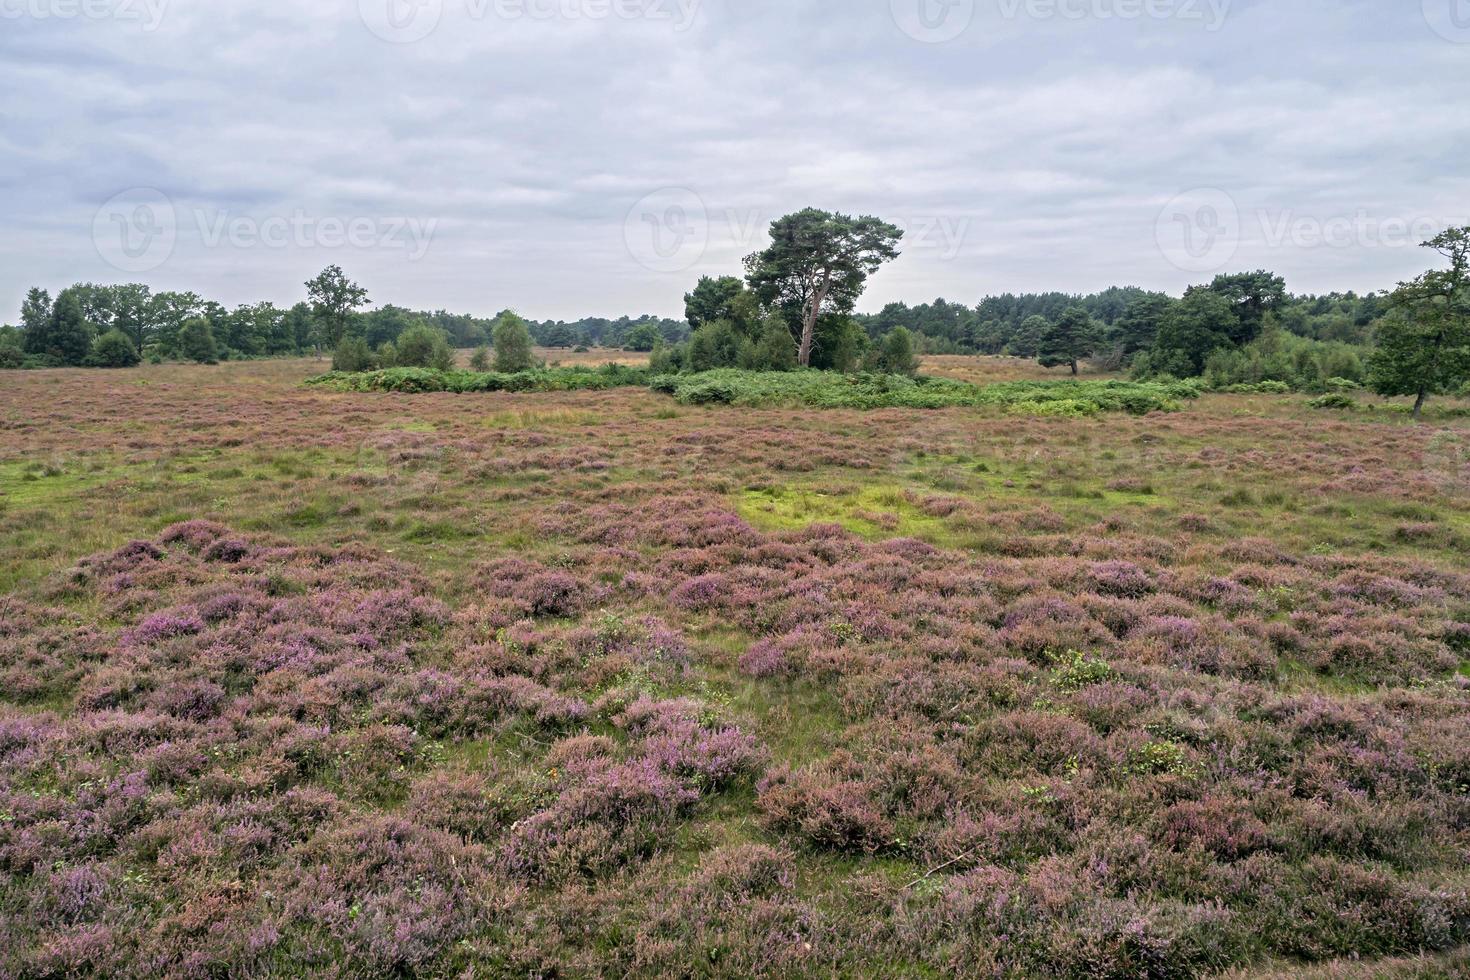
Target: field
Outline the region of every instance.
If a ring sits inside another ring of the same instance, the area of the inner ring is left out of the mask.
[[[0,766],[0,976],[559,976],[1454,977],[1470,968],[1470,422],[1313,411],[1304,396],[1207,395],[1170,414],[1051,418],[982,407],[869,411],[685,405],[645,388],[536,394],[347,394],[302,386],[319,361],[11,373],[0,390]],[[941,357],[929,369],[965,381],[1037,378],[1021,362]]]

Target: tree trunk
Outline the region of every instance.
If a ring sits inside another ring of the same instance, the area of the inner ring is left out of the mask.
[[[799,365],[804,368],[809,367],[814,341],[814,334],[817,317],[817,306],[814,304],[807,309],[803,311],[803,326],[798,355]]]
[[[1078,362],[1074,360],[1071,363],[1071,372],[1074,377],[1079,376],[1079,369]]]
[[[1420,389],[1416,402],[1413,409],[1413,418],[1418,422],[1421,418],[1424,405],[1427,399],[1427,389]]]

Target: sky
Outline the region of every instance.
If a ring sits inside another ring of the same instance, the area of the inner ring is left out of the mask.
[[[236,303],[303,300],[303,282],[331,263],[367,287],[374,303],[488,315],[509,307],[537,319],[683,313],[682,297],[701,275],[740,274],[742,257],[764,246],[770,221],[805,207],[882,217],[906,229],[901,257],[874,276],[858,309],[943,298],[972,305],[990,293],[1138,286],[1175,293],[1220,273],[1267,267],[1299,293],[1390,288],[1436,263],[1417,243],[1452,224],[1470,224],[1470,0],[0,0],[0,281],[0,321],[15,322],[27,287],[135,281]]]

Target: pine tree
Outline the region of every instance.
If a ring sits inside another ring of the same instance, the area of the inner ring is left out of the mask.
[[[1098,344],[1098,331],[1089,314],[1081,307],[1070,307],[1042,333],[1039,346],[1039,362],[1043,367],[1070,366],[1073,376],[1079,373],[1079,361],[1094,353]]]

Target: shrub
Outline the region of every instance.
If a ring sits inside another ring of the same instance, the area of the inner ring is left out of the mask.
[[[491,367],[491,357],[489,349],[484,345],[480,345],[472,354],[469,362],[469,366],[472,371],[483,373],[489,372]]]
[[[532,348],[532,339],[526,322],[515,313],[507,312],[498,319],[493,329],[493,341],[495,353],[494,364],[495,371],[502,374],[512,374],[529,371],[537,367]]]
[[[359,337],[344,337],[333,352],[332,365],[334,372],[355,373],[374,370],[377,366],[377,360],[365,341]]]
[[[1349,395],[1339,392],[1333,392],[1311,400],[1308,404],[1309,408],[1327,410],[1355,410],[1358,406],[1357,401]]]
[[[402,332],[397,341],[394,365],[398,367],[414,367],[445,371],[453,370],[454,365],[454,355],[449,345],[447,335],[442,331],[424,324],[417,324]]]
[[[198,317],[185,322],[181,327],[178,339],[178,349],[180,354],[187,359],[200,363],[210,364],[217,363],[219,352],[210,322],[206,318]]]
[[[92,345],[89,360],[91,366],[106,368],[123,368],[136,366],[140,361],[140,356],[129,337],[120,330],[114,329],[97,336]]]

